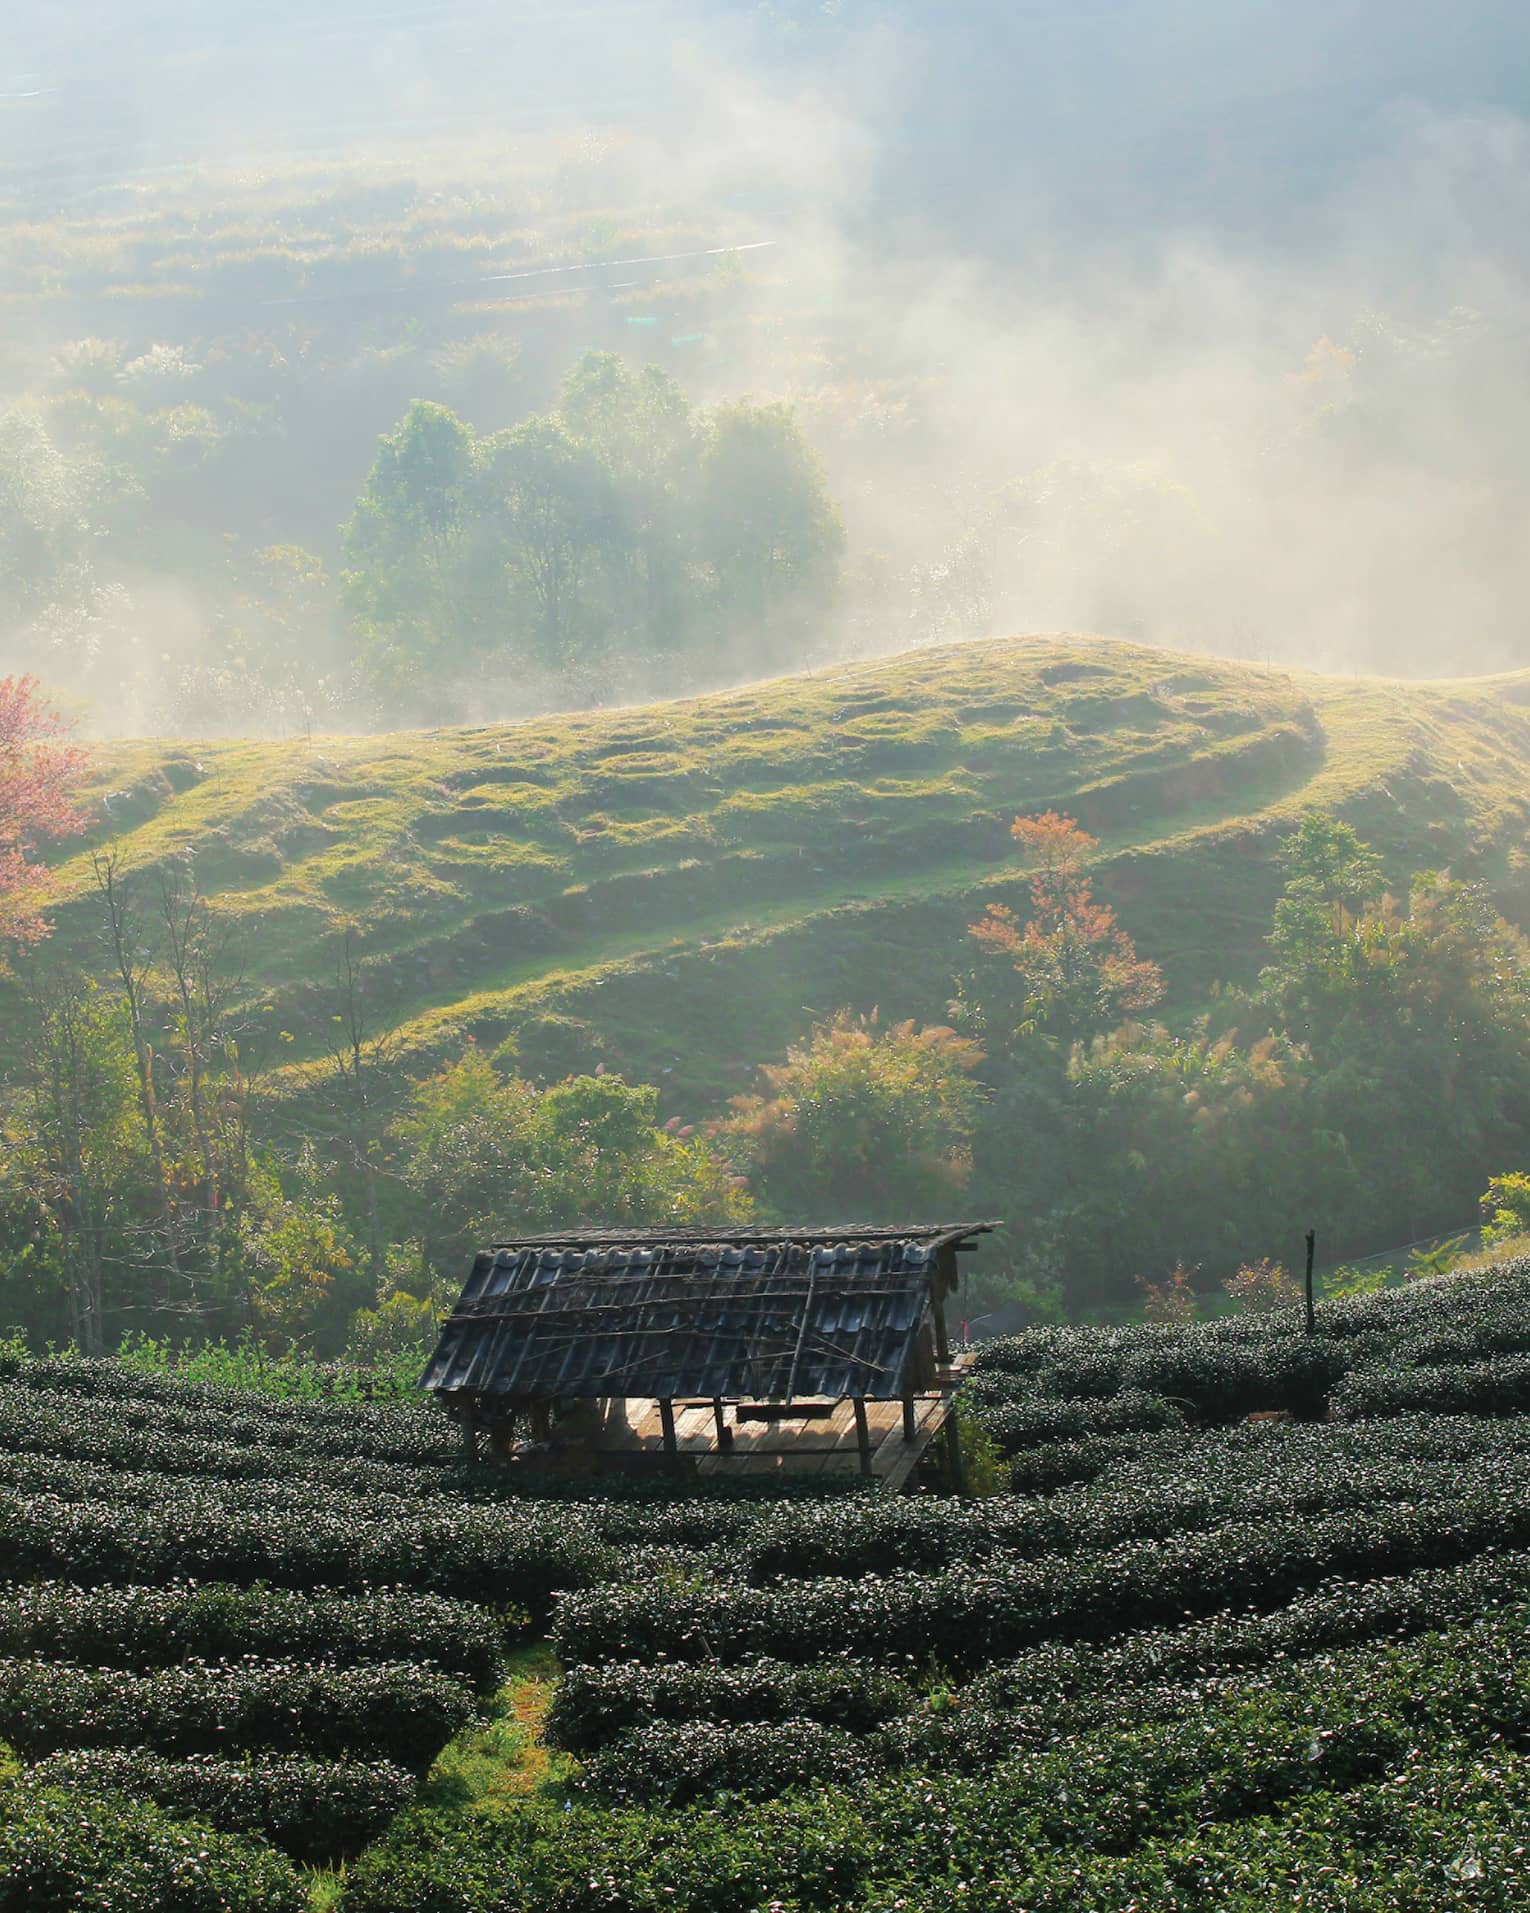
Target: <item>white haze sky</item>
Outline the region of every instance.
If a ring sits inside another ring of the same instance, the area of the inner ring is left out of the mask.
[[[951,580],[954,548],[980,549],[985,582],[965,629],[1090,629],[1329,668],[1439,674],[1530,665],[1530,8],[1492,0],[1090,0],[818,6],[489,4],[489,0],[202,0],[12,0],[0,55],[0,178],[55,199],[192,163],[257,161],[263,152],[397,151],[441,135],[617,128],[632,202],[693,200],[750,213],[779,241],[779,299],[795,313],[820,309],[840,360],[820,382],[918,390],[918,425],[826,397],[806,370],[786,379],[842,496],[858,560]],[[897,582],[857,630],[857,647],[937,636],[939,583],[916,602]],[[730,369],[732,386],[764,396],[784,382],[766,356]]]

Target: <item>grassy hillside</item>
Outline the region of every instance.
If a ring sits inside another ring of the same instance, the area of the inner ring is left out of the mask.
[[[1530,675],[1426,685],[1294,675],[1101,640],[1045,636],[931,650],[655,707],[387,737],[196,745],[143,742],[103,753],[96,771],[101,823],[56,869],[56,954],[99,961],[88,851],[115,838],[131,866],[192,852],[203,887],[242,921],[241,953],[273,1087],[297,1089],[328,1028],[336,946],[347,924],[360,931],[374,1022],[398,1027],[402,1053],[422,1064],[471,1035],[488,1044],[516,1034],[527,1066],[559,1073],[598,1058],[698,1099],[730,1092],[810,1019],[845,1002],[923,1017],[940,1013],[968,923],[987,901],[1017,898],[1020,874],[1007,828],[1017,812],[1059,807],[1100,837],[1099,880],[1146,952],[1166,965],[1179,1008],[1256,965],[1278,878],[1274,858],[1282,830],[1305,805],[1335,807],[1384,853],[1390,873],[1438,864],[1490,876],[1512,914],[1521,891],[1530,808]]]

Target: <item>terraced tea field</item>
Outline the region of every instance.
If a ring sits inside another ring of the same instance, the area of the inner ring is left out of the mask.
[[[1507,1908],[1523,1903],[1530,1836],[1530,1264],[1323,1305],[1313,1337],[1281,1313],[1182,1327],[1039,1329],[983,1347],[965,1401],[1010,1475],[1003,1491],[963,1502],[850,1490],[784,1500],[666,1486],[515,1496],[502,1477],[461,1469],[445,1426],[422,1406],[268,1399],[105,1363],[6,1356],[0,1383],[0,1905],[59,1908],[297,1909],[309,1903],[352,1913],[531,1913],[682,1908],[769,1913],[891,1913],[894,1908]]]

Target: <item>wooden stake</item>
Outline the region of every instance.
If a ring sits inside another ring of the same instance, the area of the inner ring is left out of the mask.
[[[1306,1233],[1305,1243],[1306,1253],[1305,1282],[1305,1331],[1309,1336],[1315,1333],[1314,1267],[1315,1251],[1315,1230],[1309,1229]]]
[[[720,1449],[732,1448],[734,1438],[733,1430],[728,1427],[725,1417],[724,1402],[720,1399],[713,1399],[713,1410],[717,1438]]]
[[[903,1397],[902,1405],[903,1439],[907,1442],[911,1442],[915,1439],[917,1430],[915,1398],[911,1393]]]

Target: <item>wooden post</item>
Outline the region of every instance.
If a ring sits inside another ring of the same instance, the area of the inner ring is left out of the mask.
[[[478,1433],[474,1403],[469,1399],[464,1405],[462,1416],[462,1444],[466,1463],[471,1466],[476,1465],[479,1459]]]
[[[1315,1247],[1315,1230],[1309,1229],[1306,1233],[1305,1243],[1306,1251],[1305,1282],[1305,1331],[1309,1336],[1315,1333],[1314,1269]]]
[[[940,1251],[930,1289],[935,1335],[935,1350],[937,1362],[948,1367],[951,1359],[944,1307],[944,1296],[947,1286],[954,1291],[957,1285],[954,1252],[949,1248]]]
[[[966,1495],[965,1477],[960,1445],[960,1434],[955,1406],[953,1402],[948,1410],[945,1426],[945,1436],[948,1470],[957,1495]]]
[[[915,1397],[911,1394],[906,1394],[902,1400],[903,1439],[907,1442],[913,1442],[917,1433]]]
[[[672,1471],[678,1472],[680,1461],[673,1404],[672,1400],[664,1399],[659,1402],[660,1415],[664,1447]]]
[[[853,1398],[853,1403],[860,1463],[860,1473],[864,1476],[870,1476],[872,1472],[872,1461],[867,1411],[864,1398]]]
[[[732,1447],[734,1439],[733,1430],[727,1426],[723,1399],[718,1398],[713,1401],[714,1420],[719,1448],[727,1449]]]

